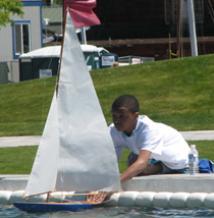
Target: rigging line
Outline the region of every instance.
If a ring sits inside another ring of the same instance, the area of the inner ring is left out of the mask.
[[[62,56],[64,44],[65,30],[66,20],[67,18],[67,13],[68,13],[69,13],[69,9],[67,7],[66,12],[68,12],[65,14],[64,13],[64,0],[63,3],[63,37],[62,39],[61,48],[59,60],[58,68],[56,80],[56,88],[55,86],[56,94],[56,99],[58,95],[59,81],[60,75],[60,71],[62,62]],[[55,189],[56,187],[58,179],[59,180],[63,180],[63,174],[64,170],[63,169],[59,175],[58,170],[56,174],[55,185]],[[60,142],[60,139],[59,140]],[[64,163],[64,160],[63,161]]]
[[[45,102],[47,102],[46,100],[46,96],[44,95],[42,102],[42,106],[41,119],[43,122],[43,117],[46,117],[47,113],[46,115],[46,111]],[[45,77],[43,80],[43,84],[42,82],[43,86],[43,93],[46,93],[47,84],[47,80]],[[48,65],[47,69],[51,69],[52,71],[51,66],[53,61],[53,57],[51,57],[48,63]]]
[[[46,98],[44,94],[45,93],[47,92],[45,90],[47,86],[46,79],[43,79],[43,84],[42,82],[43,87],[43,91],[41,95],[43,95],[42,101],[41,112],[41,120],[43,123],[43,119],[45,114],[45,102]],[[40,91],[41,93],[41,90]]]

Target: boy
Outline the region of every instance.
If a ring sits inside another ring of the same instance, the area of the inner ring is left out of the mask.
[[[145,175],[163,173],[184,173],[188,165],[188,156],[190,149],[188,145],[180,133],[173,128],[164,124],[155,122],[146,116],[139,116],[139,104],[137,99],[131,95],[122,95],[113,102],[111,110],[113,122],[110,126],[110,131],[114,144],[118,159],[119,159],[123,147],[131,149],[131,159],[130,164],[126,171],[121,176],[121,182],[126,181],[137,175]],[[92,202],[101,203],[108,197],[110,193],[100,192],[88,194],[88,200]]]
[[[188,145],[180,133],[173,128],[164,124],[155,122],[146,116],[139,116],[139,104],[137,99],[131,95],[122,95],[115,100],[112,105],[112,112],[113,124],[110,125],[110,131],[115,147],[118,159],[119,159],[121,152],[124,147],[129,148],[135,157],[134,161],[121,176],[121,182],[128,180],[137,175],[145,175],[163,173],[184,173],[188,163],[188,154],[190,150]],[[151,162],[152,159],[153,165]]]

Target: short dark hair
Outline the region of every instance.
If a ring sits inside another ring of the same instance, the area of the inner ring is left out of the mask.
[[[118,97],[117,97],[112,104],[112,108],[111,109],[112,111],[116,111],[120,108],[122,107],[126,107],[129,111],[134,112],[139,112],[139,103],[136,97],[132,95],[122,95]]]

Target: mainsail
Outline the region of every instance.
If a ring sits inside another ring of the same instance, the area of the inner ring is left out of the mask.
[[[54,94],[52,102],[44,130],[40,143],[31,174],[26,189],[26,195],[33,195],[53,191],[92,191],[96,190],[117,191],[120,189],[119,173],[116,156],[113,145],[105,119],[83,56],[80,46],[70,15],[67,12],[63,47],[61,60],[61,64],[58,88],[58,92]]]

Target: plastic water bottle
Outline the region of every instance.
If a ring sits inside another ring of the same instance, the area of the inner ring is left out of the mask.
[[[190,152],[188,157],[189,161],[189,174],[192,175],[193,175],[199,172],[198,163],[198,159],[199,155],[197,149],[196,150],[196,145],[191,145],[190,148]]]

